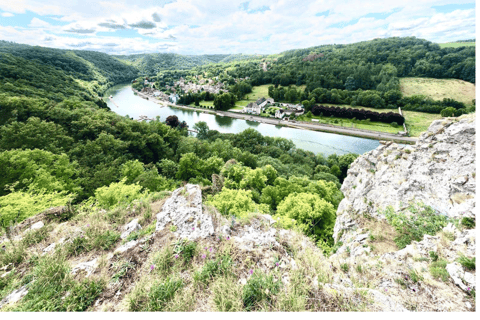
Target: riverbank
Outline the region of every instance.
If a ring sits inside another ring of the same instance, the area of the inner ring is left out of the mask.
[[[299,121],[285,121],[276,119],[244,114],[236,112],[226,111],[217,111],[181,105],[176,105],[172,103],[164,101],[161,101],[147,95],[143,94],[132,88],[133,91],[137,93],[137,95],[141,97],[162,105],[180,109],[188,110],[233,118],[242,120],[246,120],[278,126],[290,127],[296,129],[325,132],[370,139],[393,141],[397,143],[410,144],[415,144],[418,138],[399,136],[399,135],[373,131],[362,129],[342,127],[332,125]]]

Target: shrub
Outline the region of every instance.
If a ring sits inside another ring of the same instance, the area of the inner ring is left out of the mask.
[[[97,201],[99,206],[106,209],[112,209],[117,207],[121,205],[130,204],[134,200],[140,198],[144,196],[140,191],[142,187],[138,185],[125,185],[126,177],[117,183],[111,183],[108,187],[104,187],[98,188],[95,192],[95,197]]]
[[[68,194],[64,191],[60,192],[47,193],[43,190],[39,191],[33,190],[32,188],[25,192],[21,191],[13,192],[5,196],[0,197],[0,224],[5,227],[15,221],[20,222],[43,211],[49,207],[64,206],[72,200],[73,196]]]
[[[444,109],[440,111],[440,113],[442,117],[454,117],[456,112],[456,109],[452,107],[448,107]]]
[[[256,205],[252,198],[252,190],[235,190],[229,189],[224,187],[221,192],[212,197],[210,195],[208,199],[208,204],[213,206],[217,208],[222,215],[233,215],[239,217],[245,216],[249,213],[258,211],[263,212],[268,212],[268,209],[261,205]]]
[[[196,252],[197,243],[192,241],[182,240],[178,240],[175,244],[173,251],[176,255],[177,254],[182,257],[185,264],[188,264],[194,256],[195,256]]]
[[[316,194],[306,193],[293,193],[287,196],[278,206],[277,211],[277,216],[284,216],[296,220],[298,225],[306,235],[313,236],[316,241],[323,240],[333,246],[333,239],[332,237],[336,214],[334,206]]]

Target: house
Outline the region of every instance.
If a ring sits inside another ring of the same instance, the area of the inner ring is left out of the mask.
[[[262,110],[263,111],[266,107],[266,106],[270,104],[270,105],[274,104],[274,99],[270,98],[266,99],[262,98],[263,100],[263,102],[259,104],[259,105]],[[257,103],[258,105],[258,101],[257,99]]]
[[[277,109],[279,110],[276,110],[275,114],[275,118],[281,119],[285,116],[285,112],[284,111],[286,110],[281,109]]]
[[[250,103],[242,110],[243,113],[256,114],[260,114],[262,109],[254,102]]]
[[[178,104],[177,103],[179,99],[180,98],[178,94],[171,94],[169,97],[169,101],[174,104]]]
[[[156,97],[160,96],[160,91],[155,91],[153,94],[154,97]]]

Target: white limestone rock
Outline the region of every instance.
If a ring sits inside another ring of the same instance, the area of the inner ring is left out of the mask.
[[[164,229],[169,222],[178,228],[174,233],[178,238],[193,240],[206,237],[214,234],[214,230],[212,218],[210,215],[203,213],[201,190],[198,185],[187,184],[185,187],[175,190],[170,198],[165,203],[162,208],[161,212],[157,214],[157,218],[156,231],[160,231]]]
[[[138,244],[138,240],[133,240],[121,246],[114,251],[114,253],[122,253],[134,247]]]
[[[43,226],[44,228],[44,224],[43,221],[38,221],[38,222],[32,225],[28,230],[37,230],[42,228]]]
[[[124,226],[124,230],[125,230],[121,235],[121,239],[125,239],[126,238],[133,232],[142,229],[141,225],[138,223],[138,219],[135,219],[131,221],[131,222]]]
[[[81,271],[85,271],[86,273],[86,277],[90,276],[95,270],[97,266],[97,261],[98,259],[97,258],[93,260],[92,261],[80,263],[75,266],[72,270],[71,274],[76,274]]]
[[[1,301],[0,302],[0,307],[1,309],[4,305],[17,302],[25,296],[28,292],[26,285],[16,290],[11,293]]]
[[[395,211],[405,208],[411,202],[417,203],[421,202],[431,207],[438,213],[454,218],[475,217],[475,195],[476,183],[475,174],[476,170],[475,159],[476,155],[475,142],[475,116],[467,115],[457,119],[449,119],[434,121],[426,132],[422,134],[415,145],[402,147],[394,143],[381,144],[378,148],[362,155],[351,164],[341,189],[345,197],[339,205],[337,212],[337,218],[334,229],[334,240],[344,242],[353,235],[357,226],[356,217],[360,215],[368,215],[377,219],[385,219],[382,213],[388,206],[392,206]],[[453,230],[452,225],[446,230]]]

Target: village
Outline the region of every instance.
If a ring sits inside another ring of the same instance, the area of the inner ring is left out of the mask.
[[[198,80],[198,84],[194,83],[190,81],[186,82],[184,78],[180,77],[179,81],[176,81],[173,86],[166,85],[165,88],[170,94],[155,88],[155,82],[149,82],[148,78],[144,80],[144,88],[140,90],[140,93],[155,98],[159,100],[176,104],[180,98],[179,94],[190,92],[194,93],[203,92],[208,92],[212,94],[218,94],[222,92],[228,92],[228,90],[224,89],[224,84],[221,82],[215,83],[215,81],[211,79],[202,79]]]
[[[225,88],[222,82],[215,83],[213,79],[199,79],[198,84],[188,81],[181,77],[173,86],[166,85],[165,88],[170,94],[155,88],[155,83],[148,80],[148,78],[144,80],[144,88],[137,92],[147,99],[152,98],[164,102],[168,102],[176,105],[180,98],[180,94],[189,92],[196,93],[204,91],[213,94],[218,94],[222,92],[228,92]],[[233,112],[269,117],[273,117],[277,119],[289,120],[292,116],[294,118],[300,115],[304,114],[304,108],[302,104],[277,103],[271,98],[262,97],[254,102],[250,102],[241,110],[230,110]],[[244,79],[236,79],[237,82]]]

